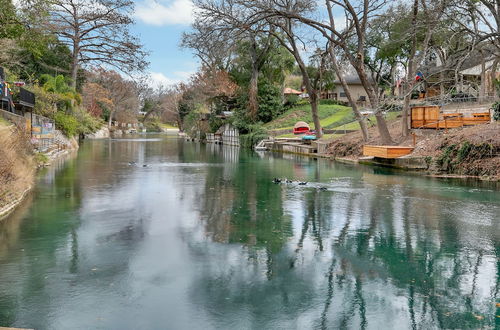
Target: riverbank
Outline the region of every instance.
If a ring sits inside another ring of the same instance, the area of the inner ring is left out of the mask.
[[[71,151],[78,149],[78,141],[74,138],[68,138],[64,136],[60,132],[56,132],[57,138],[57,143],[47,149],[43,152],[38,152],[34,149],[26,132],[4,121],[0,122],[0,153],[2,156],[0,159],[0,220],[12,212],[24,199],[31,190],[33,186],[36,170],[41,167],[48,166],[55,160]]]
[[[372,165],[378,165],[423,172],[428,175],[454,177],[471,177],[494,181],[500,181],[500,123],[496,122],[469,127],[451,129],[446,131],[430,130],[415,132],[416,140],[415,149],[410,155],[394,159],[383,159],[363,157],[363,144],[380,144],[376,128],[370,128],[370,134],[371,138],[368,142],[364,142],[360,132],[350,133],[341,138],[330,141],[326,153],[332,159],[362,163]],[[406,146],[413,146],[413,136],[401,137],[395,140],[395,145]],[[393,136],[397,136],[401,129],[400,121],[389,122],[389,128]]]

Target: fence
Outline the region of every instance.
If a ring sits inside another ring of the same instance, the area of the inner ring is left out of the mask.
[[[30,122],[31,130],[32,143],[40,149],[44,149],[49,147],[54,144],[55,140],[55,124],[54,120],[35,114],[31,114]]]
[[[222,133],[222,141],[223,145],[238,146],[240,145],[239,137],[239,133],[238,129],[235,128],[228,124],[226,124]]]

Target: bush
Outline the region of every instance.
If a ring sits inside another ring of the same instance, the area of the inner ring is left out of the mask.
[[[183,125],[184,132],[190,136],[194,137],[198,128],[198,124],[201,118],[200,114],[195,111],[193,111],[184,116]]]
[[[144,124],[147,131],[148,132],[161,132],[164,130],[162,130],[160,122],[156,120],[147,120]]]
[[[209,118],[209,132],[214,133],[222,126],[223,126],[225,122],[224,119],[214,116],[216,115],[211,115]]]
[[[500,102],[495,102],[492,107],[493,111],[493,119],[496,121],[500,121]]]
[[[248,128],[248,133],[246,134],[240,135],[240,145],[243,147],[247,148],[251,148],[256,145],[262,140],[266,139],[269,136],[266,131],[261,124],[253,124],[255,125],[250,125]]]
[[[293,94],[291,95],[287,95],[285,98],[285,107],[290,108],[291,108],[297,105],[300,100],[299,96],[297,95],[293,95]]]
[[[257,115],[257,119],[265,123],[271,121],[283,113],[285,109],[283,106],[282,97],[282,92],[280,87],[276,86],[269,82],[264,79],[259,80],[258,93],[258,99],[259,107]]]
[[[62,112],[57,112],[53,117],[55,121],[56,127],[58,129],[62,131],[66,136],[70,137],[75,136],[78,132],[79,124],[75,117],[66,114]]]
[[[342,101],[338,100],[330,99],[320,99],[319,102],[320,105],[336,105],[349,106],[349,102]]]
[[[95,117],[88,113],[85,109],[81,108],[76,108],[73,114],[78,123],[77,133],[85,134],[89,134],[94,133],[100,129],[104,124],[103,120]]]

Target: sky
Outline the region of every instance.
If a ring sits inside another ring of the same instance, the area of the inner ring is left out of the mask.
[[[136,23],[131,30],[142,42],[146,50],[150,52],[149,60],[150,64],[149,70],[152,79],[156,85],[167,85],[187,80],[191,74],[195,73],[198,66],[198,62],[193,55],[191,51],[179,48],[181,37],[183,32],[188,31],[193,20],[193,5],[191,0],[135,0],[135,9],[134,18]]]

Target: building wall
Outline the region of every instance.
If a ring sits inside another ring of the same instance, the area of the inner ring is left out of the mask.
[[[362,85],[349,85],[349,89],[355,101],[358,101],[360,98],[360,96],[364,96],[367,101],[368,99],[367,94],[365,90]],[[344,93],[343,89],[341,85],[336,85],[333,92],[337,94],[337,100],[341,101],[348,102],[348,100]]]

